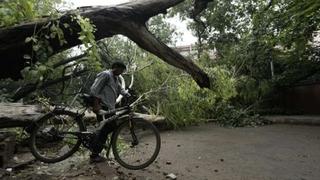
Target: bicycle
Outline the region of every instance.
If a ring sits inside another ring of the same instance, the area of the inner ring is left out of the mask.
[[[83,111],[79,110],[76,112],[68,110],[64,107],[57,106],[51,111],[40,118],[34,123],[30,138],[30,149],[35,158],[46,163],[55,163],[66,159],[75,153],[80,148],[81,144],[87,149],[91,149],[92,145],[92,139],[95,135],[94,131],[89,131],[83,122],[86,110],[91,107],[90,96],[85,94],[81,96],[83,100]],[[112,121],[118,122],[116,127],[112,133],[110,138],[108,138],[105,146],[106,152],[106,156],[109,158],[111,148],[115,159],[120,165],[126,168],[134,170],[142,169],[150,165],[157,157],[159,153],[161,144],[160,135],[156,127],[151,122],[141,119],[133,119],[133,113],[134,103],[127,103],[124,107],[117,108],[113,110],[106,111],[100,110],[99,114],[104,116],[116,113],[116,114],[106,119],[104,118],[96,129],[102,128],[105,123]]]

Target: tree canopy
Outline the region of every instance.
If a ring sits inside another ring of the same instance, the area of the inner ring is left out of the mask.
[[[1,77],[20,77],[20,72],[24,79],[19,81],[6,80],[2,82],[2,97],[7,95],[16,101],[22,98],[30,100],[47,98],[54,101],[73,102],[73,97],[81,88],[88,89],[96,73],[102,68],[109,67],[112,61],[119,58],[128,64],[128,74],[133,74],[135,78],[134,87],[139,95],[144,95],[143,104],[138,111],[165,115],[169,123],[176,126],[186,125],[206,119],[214,119],[224,125],[240,126],[264,124],[256,117],[267,109],[272,110],[268,104],[281,89],[289,87],[308,79],[320,79],[320,67],[319,63],[320,53],[319,33],[320,23],[320,3],[316,0],[305,1],[291,0],[242,0],[201,0],[197,1],[185,0],[159,0],[130,2],[113,7],[85,7],[69,12],[58,12],[55,7],[62,1],[12,0],[1,3],[0,10],[1,23],[0,36],[0,54],[3,59],[0,63]],[[173,46],[175,41],[174,36],[175,28],[167,23],[166,19],[178,15],[182,20],[190,19],[188,26],[198,40],[196,44],[197,51],[196,56],[183,57],[169,46]],[[69,48],[80,44],[84,44],[75,50]],[[202,89],[197,86],[209,87],[209,77],[211,89]],[[185,71],[168,66],[168,63]],[[195,82],[184,73],[189,73]],[[23,6],[18,12],[17,6]],[[214,51],[214,58],[209,54]],[[127,81],[130,77],[124,76]],[[166,62],[160,62],[159,58]]]
[[[47,59],[52,55],[79,44],[84,44],[87,48],[91,45],[87,55],[91,55],[91,59],[98,59],[94,38],[98,40],[118,34],[122,34],[128,37],[138,44],[139,46],[156,55],[170,64],[184,70],[190,74],[201,87],[209,87],[209,77],[191,61],[182,56],[157,39],[154,35],[150,33],[145,24],[146,21],[151,17],[164,12],[169,8],[183,2],[183,0],[168,1],[168,0],[158,1],[137,1],[125,3],[114,7],[99,7],[81,8],[79,13],[69,12],[57,18],[43,18],[31,23],[24,23],[10,27],[4,28],[0,30],[1,47],[0,54],[4,59],[10,59],[10,61],[3,61],[1,67],[6,68],[7,73],[0,73],[2,78],[10,77],[15,78],[19,78],[21,70],[26,66],[25,62],[33,63],[41,59]],[[95,26],[89,26],[90,22]],[[30,58],[30,61],[25,60]],[[36,2],[29,2],[31,4]]]

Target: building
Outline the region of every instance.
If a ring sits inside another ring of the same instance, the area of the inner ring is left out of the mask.
[[[196,45],[192,44],[189,45],[179,46],[178,46],[174,48],[177,51],[182,55],[189,58],[194,59],[196,60],[197,58],[197,53],[198,53]],[[214,50],[208,50],[208,52],[210,59],[216,59],[217,55],[216,56],[216,51]]]

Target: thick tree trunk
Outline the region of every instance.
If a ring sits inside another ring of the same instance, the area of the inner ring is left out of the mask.
[[[0,103],[0,128],[22,127],[24,127],[31,126],[33,122],[45,114],[45,113],[40,106],[36,105],[24,105],[20,103]],[[143,119],[154,123],[155,124],[163,124],[165,119],[164,117],[138,113],[134,113],[134,114],[133,118],[138,119]],[[86,112],[84,119],[85,122],[91,121],[95,123],[96,121],[96,117],[94,113],[90,112]],[[75,112],[77,111],[75,110],[70,110]]]
[[[151,17],[164,12],[169,8],[178,4],[185,0],[142,0],[140,1],[134,1],[122,4],[112,7],[108,6],[104,7],[97,7],[81,8],[81,15],[90,19],[97,29],[95,33],[96,40],[98,40],[118,34],[122,34],[129,37],[141,47],[156,55],[166,62],[187,72],[193,77],[200,87],[210,87],[209,77],[197,66],[191,61],[185,58],[155,38],[147,29],[145,25],[146,21]],[[31,43],[25,43],[25,38],[32,36],[34,32],[45,31],[51,26],[47,27],[48,22],[54,22],[48,19],[42,19],[37,22],[27,23],[4,29],[0,29],[0,78],[11,78],[16,79],[21,78],[20,72],[26,65],[26,59],[23,58],[25,54],[32,54],[32,47]],[[58,39],[50,39],[50,44],[55,54],[73,46],[81,44],[77,33],[81,31],[78,24],[71,20],[71,14],[67,13],[59,19],[61,28],[64,32],[65,39],[69,43],[60,46]],[[72,33],[67,29],[63,27],[63,23],[68,23],[72,29]],[[199,0],[195,2],[204,1]]]
[[[142,48],[154,54],[160,58],[165,60],[169,64],[184,70],[191,75],[200,87],[210,87],[208,76],[190,60],[185,58],[180,54],[166,45],[149,32],[147,28],[143,25],[136,24],[129,21],[128,27],[131,27],[127,30],[125,35],[134,41]]]
[[[35,105],[24,105],[20,103],[0,103],[0,128],[19,127],[25,127],[29,125],[31,125],[33,120],[38,118],[41,116],[41,112],[39,107]]]

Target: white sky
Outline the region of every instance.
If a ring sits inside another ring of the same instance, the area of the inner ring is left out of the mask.
[[[190,30],[187,29],[187,27],[186,22],[184,22],[180,21],[178,17],[173,17],[175,18],[171,18],[168,22],[169,22],[174,26],[176,26],[178,32],[182,34],[182,35],[181,39],[178,39],[177,42],[177,46],[194,44],[196,41],[196,37],[193,36]],[[84,6],[88,6],[105,5],[112,5],[128,2],[128,0],[64,0],[73,8]]]

